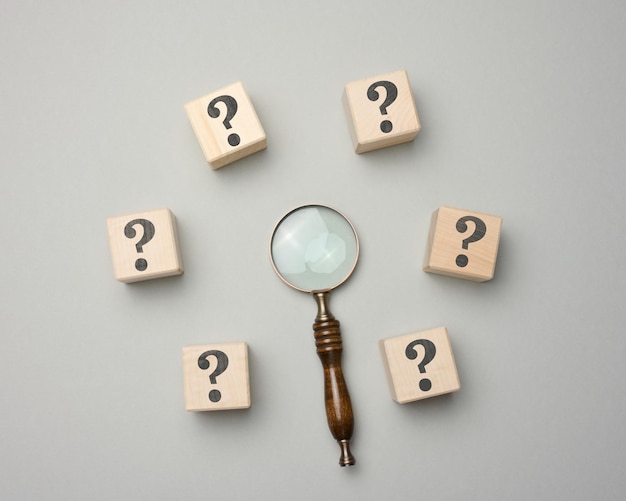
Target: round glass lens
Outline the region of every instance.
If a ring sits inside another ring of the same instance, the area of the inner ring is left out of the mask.
[[[271,258],[275,269],[281,278],[294,288],[308,292],[330,290],[344,282],[350,275],[356,265],[359,249],[358,239],[355,230],[345,217],[331,208],[317,205],[307,205],[291,211],[278,223],[271,240]]]

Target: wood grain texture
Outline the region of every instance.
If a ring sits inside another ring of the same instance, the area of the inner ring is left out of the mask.
[[[267,144],[264,130],[248,95],[241,82],[237,82],[215,91],[185,104],[184,108],[199,144],[207,161],[213,169],[218,169],[229,164],[266,148]],[[236,110],[225,100],[218,101],[225,96],[233,98],[235,102]],[[213,108],[216,116],[209,116],[209,107]],[[236,138],[237,143],[233,144],[232,138]]]
[[[179,245],[175,216],[169,209],[165,208],[121,216],[106,218],[109,243],[115,280],[128,283],[177,275],[184,273]],[[151,234],[148,234],[148,222],[151,226]]]
[[[248,359],[248,345],[242,342],[187,346],[182,349],[185,407],[187,411],[213,411],[250,408],[251,404]]]
[[[379,346],[391,395],[394,401],[402,404],[460,390],[460,383],[452,350],[446,327],[439,327],[379,341]],[[426,358],[425,344],[419,341],[424,341],[432,343],[432,358]]]
[[[417,136],[421,127],[412,91],[406,71],[401,70],[349,83],[345,86],[343,94],[343,103],[347,118],[351,138],[356,153],[363,153],[411,141]],[[390,89],[395,86],[398,95],[393,96]],[[389,82],[394,85],[385,89],[384,82]]]
[[[502,218],[498,216],[455,208],[442,206],[432,214],[426,249],[423,262],[423,271],[479,282],[491,280],[494,276],[502,223]],[[473,220],[475,218],[484,223],[485,232],[482,236],[477,233],[478,227]],[[467,222],[461,223],[468,218]]]

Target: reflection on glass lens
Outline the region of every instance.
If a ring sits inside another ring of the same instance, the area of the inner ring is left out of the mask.
[[[274,266],[279,275],[291,286],[307,292],[329,290],[344,282],[354,269],[358,255],[358,239],[352,226],[339,212],[324,206],[312,205],[298,208],[291,212],[280,221],[273,234],[271,244],[271,255]]]

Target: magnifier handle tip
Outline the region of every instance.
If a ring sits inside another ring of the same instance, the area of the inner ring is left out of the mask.
[[[354,465],[356,461],[350,450],[350,440],[346,439],[347,440],[342,440],[338,441],[341,448],[341,455],[339,463],[341,467],[347,466]]]

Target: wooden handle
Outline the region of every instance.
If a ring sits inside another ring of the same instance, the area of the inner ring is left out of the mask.
[[[328,310],[327,301],[327,293],[314,293],[318,304],[318,314],[313,325],[314,333],[318,355],[322,363],[324,374],[325,400],[325,406],[328,424],[333,437],[337,440],[341,448],[341,456],[339,462],[340,466],[355,465],[355,459],[352,455],[349,447],[353,431],[353,412],[349,393],[344,378],[341,364],[342,344],[340,324]]]

